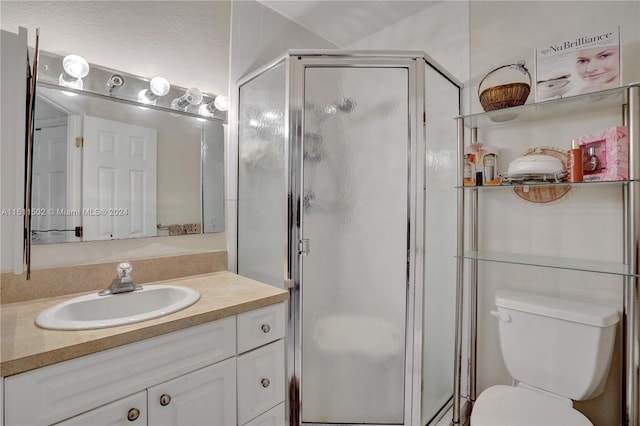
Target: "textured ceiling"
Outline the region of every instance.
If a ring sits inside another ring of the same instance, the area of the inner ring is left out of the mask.
[[[358,41],[391,25],[395,24],[440,2],[427,0],[415,1],[379,1],[357,0],[352,1],[316,0],[297,1],[279,0],[259,0],[259,2],[286,17],[296,22],[307,29],[340,47],[344,48]]]
[[[194,86],[211,93],[226,93],[228,89],[228,74],[231,6],[230,1],[11,1],[1,0],[0,5],[0,20],[2,28],[16,33],[19,26],[27,28],[29,33],[29,44],[33,47],[35,29],[40,28],[40,49],[63,55],[74,53],[79,54],[92,63],[149,78],[161,74],[175,85],[186,87]]]

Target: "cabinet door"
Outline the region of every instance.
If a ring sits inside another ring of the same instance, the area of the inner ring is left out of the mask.
[[[225,361],[192,372],[148,389],[149,425],[158,426],[164,425],[183,426],[192,426],[213,425],[220,426],[236,424],[236,361],[234,357]]]
[[[285,392],[284,384],[285,380],[284,365],[284,343],[282,339],[238,357],[238,424],[243,424],[275,406],[283,401]]]
[[[285,417],[285,410],[284,403],[282,403],[247,423],[243,426],[281,426],[286,424]]]
[[[58,426],[114,426],[147,425],[147,400],[146,391],[142,391],[127,397],[87,412],[56,424]]]

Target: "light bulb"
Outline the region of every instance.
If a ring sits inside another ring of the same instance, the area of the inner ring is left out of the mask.
[[[170,87],[168,80],[160,76],[155,76],[157,77],[152,78],[150,82],[150,89],[152,93],[159,97],[167,95],[169,93]]]
[[[214,109],[210,102],[209,104],[203,104],[199,107],[198,112],[198,114],[206,116],[212,116],[214,113],[213,109]]]
[[[229,107],[229,101],[228,97],[222,95],[218,95],[214,100],[214,104],[215,108],[221,111],[227,111]]]
[[[62,64],[64,72],[60,74],[58,82],[62,86],[68,87],[80,90],[83,90],[83,83],[82,78],[86,76],[89,72],[89,65],[85,59],[77,55],[69,55],[63,58]]]
[[[164,96],[168,94],[170,90],[170,84],[167,79],[157,76],[152,78],[149,84],[149,89],[145,89],[141,90],[138,94],[138,101],[142,103],[148,104],[155,105],[158,97]]]
[[[198,105],[202,102],[203,96],[199,89],[195,88],[190,88],[179,98],[175,98],[171,103],[171,107],[175,109],[179,109],[184,110],[190,105]]]
[[[214,101],[206,104],[201,105],[197,112],[201,115],[210,116],[215,115],[215,110],[222,111],[227,111],[229,106],[228,100],[227,96],[219,95],[214,98]]]
[[[67,74],[75,78],[82,78],[86,76],[89,72],[89,65],[85,59],[78,55],[69,55],[63,58],[63,68]]]
[[[58,81],[61,86],[72,88],[79,90],[83,90],[83,80],[80,78],[74,78],[65,73],[61,73]]]

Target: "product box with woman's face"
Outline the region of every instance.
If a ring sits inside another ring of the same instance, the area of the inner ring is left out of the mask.
[[[591,31],[587,34],[555,41],[544,47],[536,49],[535,90],[535,96],[536,102],[560,98],[614,88],[621,86],[621,64],[619,27],[612,29],[606,29],[602,31]]]

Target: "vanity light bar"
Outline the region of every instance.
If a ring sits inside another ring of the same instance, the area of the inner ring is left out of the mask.
[[[41,50],[39,54],[39,63],[38,82],[50,86],[64,87],[70,94],[85,93],[113,98],[132,104],[137,104],[143,107],[169,111],[181,115],[186,115],[203,119],[227,122],[227,112],[218,108],[200,112],[200,107],[209,104],[213,105],[215,100],[220,97],[213,94],[205,93],[195,88],[189,89],[170,84],[165,78],[156,76],[150,80],[146,78],[100,66],[88,63],[81,58],[86,66],[80,61],[73,59],[73,67],[71,73],[63,68],[63,59],[78,56],[70,54],[66,57],[49,52]]]
[[[138,94],[138,101],[147,104],[155,105],[158,97],[166,96],[169,92],[171,87],[169,82],[166,78],[159,76],[155,76],[149,83],[149,88],[141,90]]]

